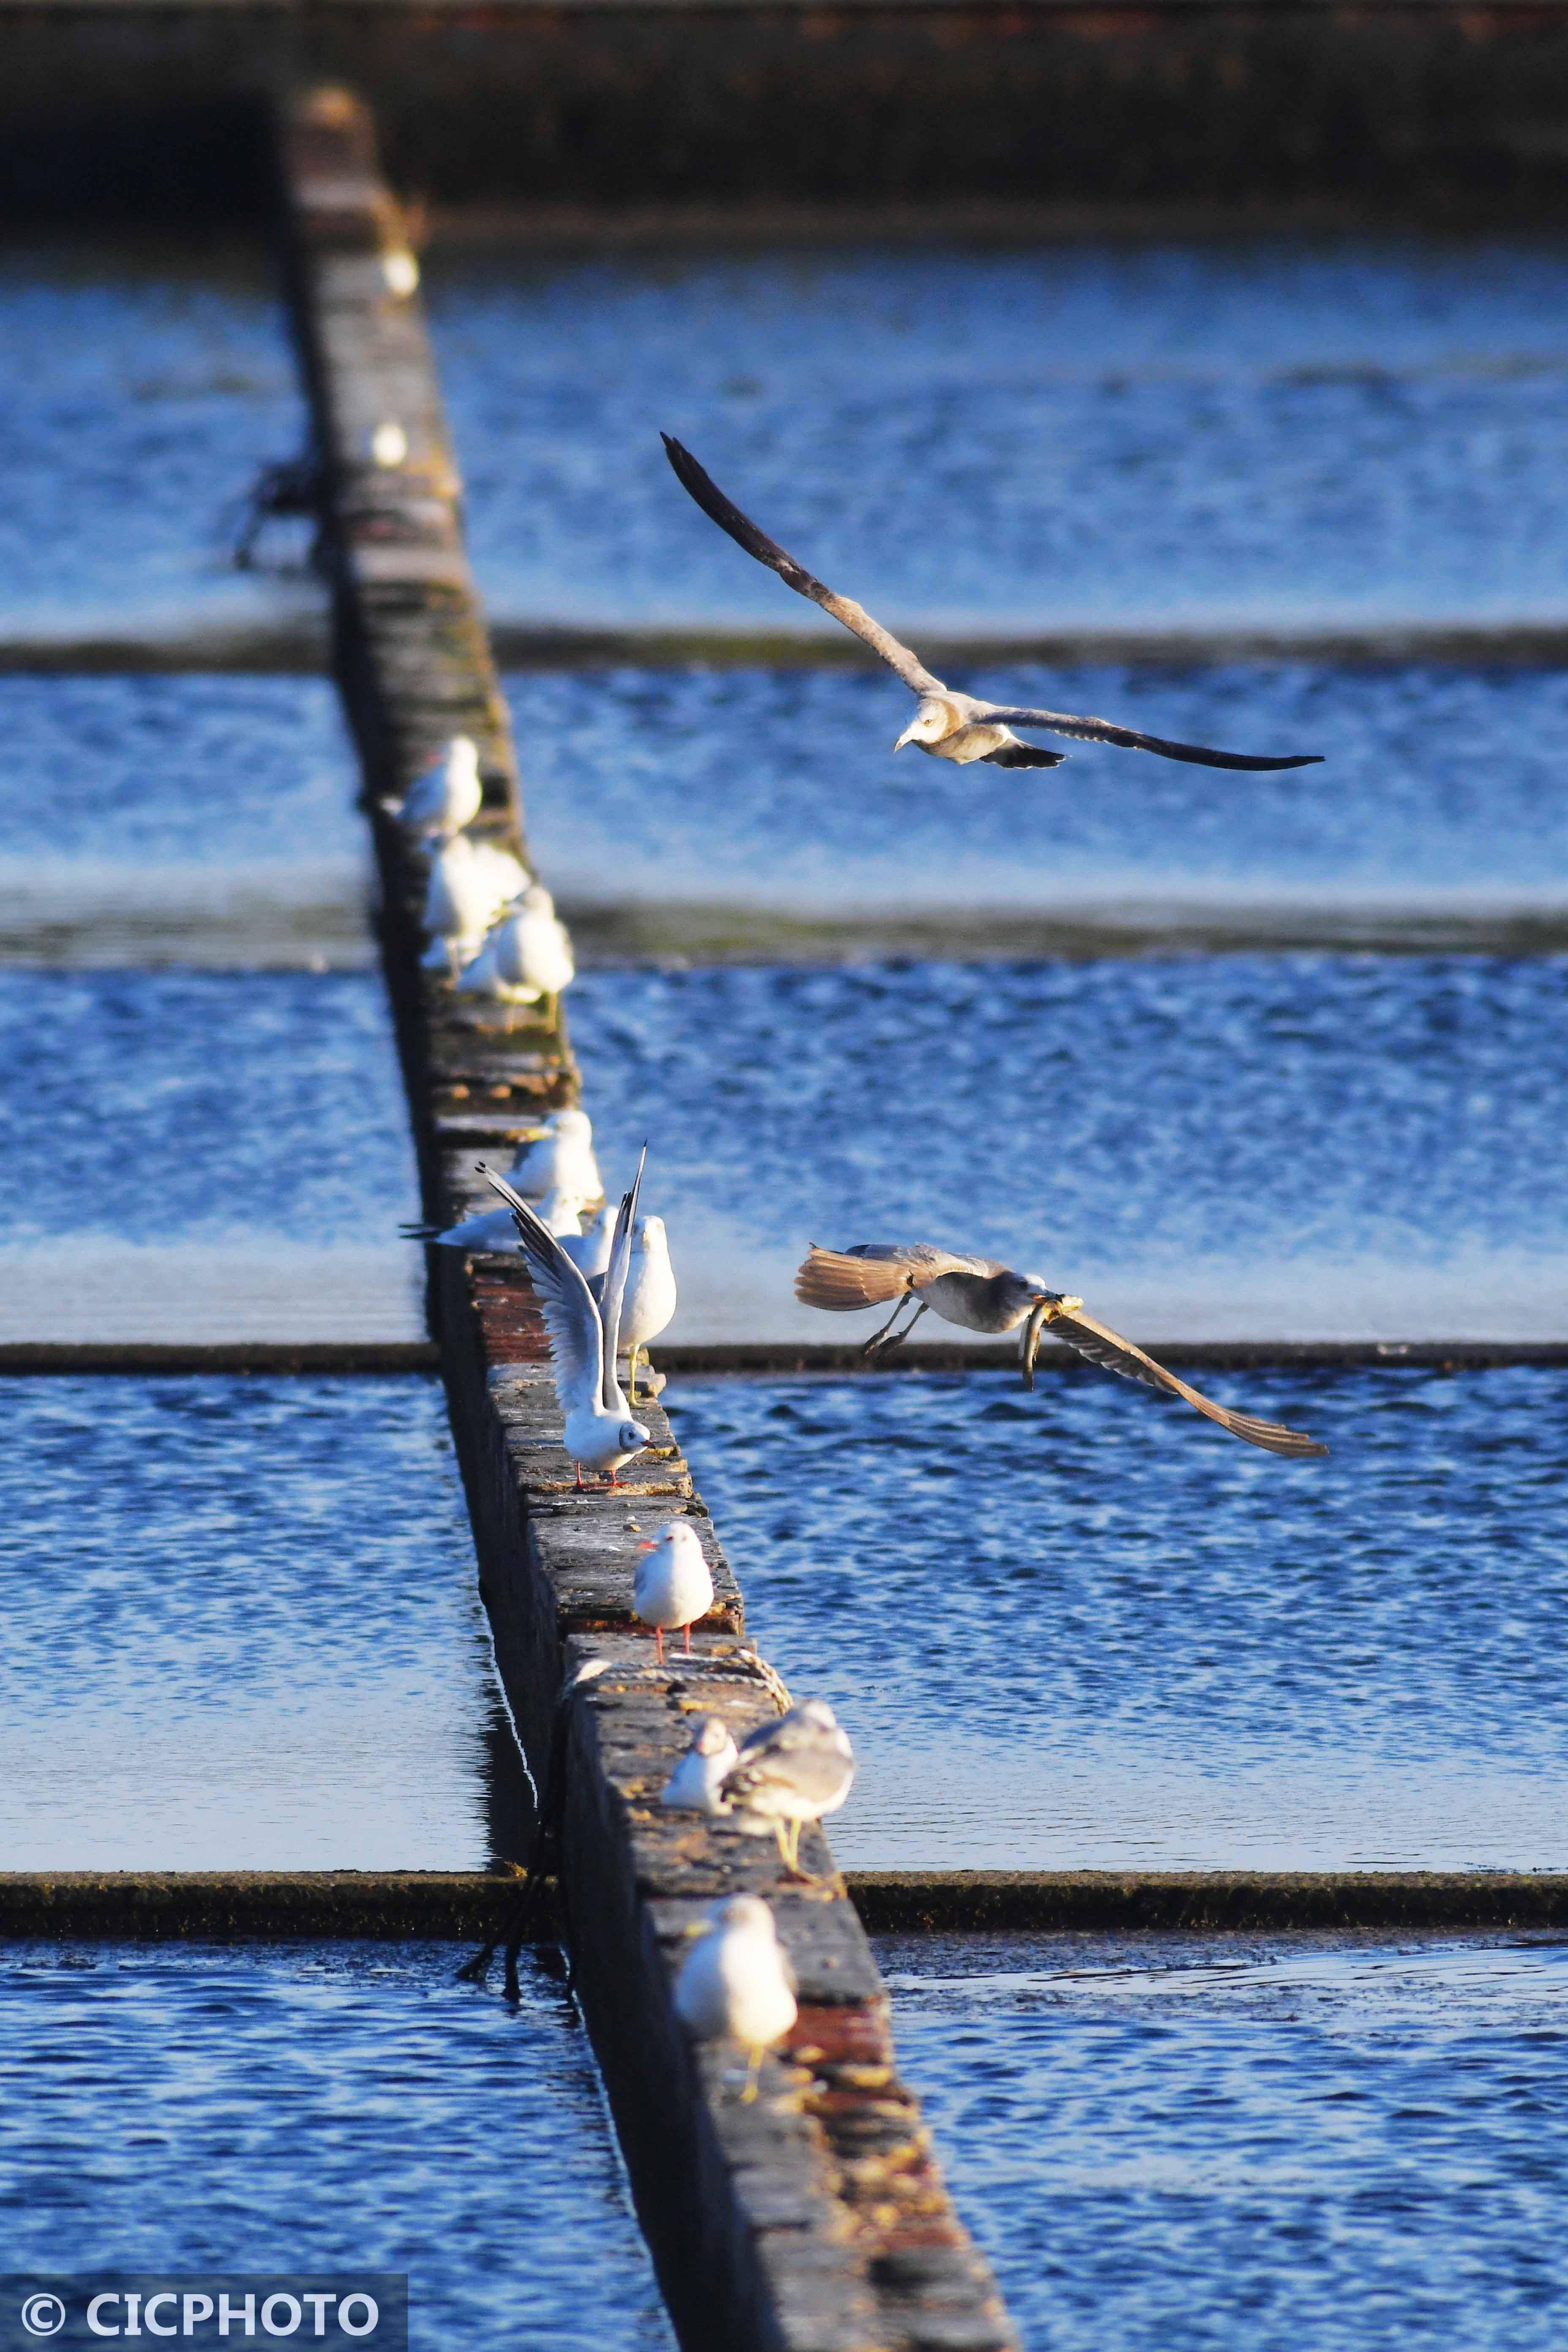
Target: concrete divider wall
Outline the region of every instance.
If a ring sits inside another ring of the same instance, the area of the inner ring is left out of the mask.
[[[1073,0],[503,0],[481,9],[428,0],[16,0],[0,9],[7,70],[0,84],[0,187],[13,211],[68,200],[74,172],[79,199],[100,209],[138,181],[171,204],[199,184],[242,200],[247,104],[291,78],[316,72],[351,78],[376,105],[398,181],[443,204],[605,205],[872,203],[886,207],[973,200],[1078,206],[1274,206],[1329,201],[1366,215],[1468,217],[1500,210],[1554,217],[1568,187],[1568,11],[1540,0],[1150,0],[1111,7]]]
[[[920,2346],[992,2352],[1016,2341],[994,2282],[951,2206],[913,2095],[898,2078],[877,1964],[819,1831],[802,1846],[817,1885],[785,1885],[773,1839],[661,1809],[657,1799],[698,1711],[720,1712],[740,1733],[777,1708],[778,1677],[744,1646],[742,1600],[661,1410],[639,1407],[655,1440],[614,1488],[575,1492],[540,1316],[520,1260],[437,1253],[432,1303],[501,1676],[535,1778],[560,1800],[559,1874],[574,1968],[658,2276],[688,2347],[794,2347],[794,2352],[897,2352]],[[318,90],[286,109],[280,147],[292,236],[293,303],[322,454],[340,677],[359,745],[384,893],[384,944],[429,1213],[450,1216],[476,1197],[475,1154],[500,1160],[540,1107],[572,1099],[578,1083],[563,1029],[510,1029],[502,1008],[462,1005],[417,962],[424,864],[382,808],[460,727],[479,737],[488,793],[479,829],[522,849],[515,759],[460,540],[457,481],[417,307],[387,292],[377,256],[400,232],[363,110],[340,90]],[[756,2103],[742,2105],[732,2049],[693,2049],[675,2017],[670,1990],[689,1934],[715,1895],[744,1890],[767,1895],[799,1981],[800,2018],[787,2045],[765,2063]],[[637,1545],[675,1512],[694,1514],[715,1572],[716,1601],[685,1656],[659,1669],[629,1607]],[[407,461],[379,469],[367,454],[378,423],[405,427]],[[586,1664],[601,1671],[563,1700],[563,1677]]]

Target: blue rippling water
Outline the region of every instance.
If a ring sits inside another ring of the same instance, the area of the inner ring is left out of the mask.
[[[439,1388],[428,1381],[251,1379],[23,1379],[0,1382],[6,1430],[0,1713],[6,1729],[0,1784],[0,1868],[482,1868],[492,1851],[517,1854],[521,1778],[500,1701]]]
[[[1402,1370],[1194,1374],[1215,1397],[1309,1430],[1331,1445],[1329,1459],[1289,1465],[1228,1438],[1185,1409],[1089,1369],[1040,1379],[1033,1397],[1005,1376],[674,1381],[666,1400],[747,1595],[750,1627],[798,1695],[826,1695],[844,1716],[861,1756],[860,1780],[833,1833],[841,1861],[864,1866],[1568,1867],[1560,1785],[1568,1745],[1568,1681],[1557,1633],[1568,1601],[1559,1512],[1568,1460],[1563,1372],[1519,1368],[1452,1378]]]
[[[368,973],[226,972],[174,968],[152,971],[0,970],[0,1055],[7,1073],[0,1125],[5,1286],[0,1336],[24,1339],[420,1338],[419,1255],[396,1238],[398,1220],[417,1213],[417,1192],[389,1017],[379,979]]]
[[[585,695],[580,676],[541,674],[512,679],[510,691],[524,755],[531,842],[552,888],[585,907],[635,903],[664,916],[660,948],[682,952],[681,901],[779,909],[803,918],[921,908],[954,925],[993,910],[1050,912],[1065,924],[1121,910],[1127,924],[1272,914],[1349,918],[1372,907],[1410,926],[1436,917],[1568,906],[1568,838],[1557,750],[1568,709],[1563,678],[1549,672],[1395,669],[1364,672],[1292,665],[1215,667],[1180,675],[1133,670],[974,672],[962,681],[997,698],[1068,710],[1100,711],[1151,732],[1253,751],[1318,751],[1321,769],[1238,778],[1102,747],[1074,745],[1061,772],[1017,775],[890,752],[910,703],[895,679],[828,671],[613,671]],[[983,919],[966,927],[973,952],[989,951]]]
[[[576,620],[726,620],[811,627],[803,607],[685,503],[658,447],[661,426],[689,442],[739,502],[816,572],[889,620],[1169,626],[1241,619],[1280,625],[1426,617],[1515,618],[1564,610],[1562,526],[1568,256],[1557,246],[1341,239],[1185,247],[1061,247],[998,255],[946,249],[527,262],[511,256],[432,267],[433,317],[487,600],[501,615]]]
[[[992,2254],[1031,2352],[1426,2352],[1437,2343],[1462,2352],[1552,2352],[1562,2340],[1568,2261],[1558,2217],[1568,2185],[1568,2114],[1562,2084],[1568,2033],[1568,1947],[1540,1939],[1121,1938],[1083,1937],[1011,1941],[947,1938],[883,1942],[902,2063],[924,2093],[959,2205]]]
[[[29,638],[100,634],[115,638],[257,622],[300,606],[301,590],[233,571],[228,556],[238,502],[262,462],[292,455],[303,442],[304,412],[280,307],[257,255],[205,247],[195,230],[175,252],[107,252],[99,246],[13,247],[0,261],[0,395],[4,399],[10,483],[0,525],[0,633]]]
[[[619,2171],[592,2060],[569,1996],[522,1959],[521,2007],[452,1980],[460,1954],[451,1947],[343,1945],[283,1948],[12,1948],[0,1963],[0,2230],[10,2266],[54,2273],[119,2267],[261,2271],[378,2267],[409,2273],[412,2342],[426,2352],[505,2343],[527,2352],[668,2352],[672,2341]]]
[[[573,992],[572,1023],[613,1182],[652,1132],[647,1197],[668,1220],[686,1304],[672,1334],[852,1339],[872,1321],[795,1307],[789,1278],[807,1242],[921,1239],[1029,1265],[1137,1337],[1556,1337],[1563,1332],[1568,1269],[1556,1098],[1541,1076],[1556,1066],[1565,982],[1562,959],[1294,956],[1139,961],[874,964],[851,969],[591,972]],[[649,1125],[654,1103],[678,1104],[679,1116]]]

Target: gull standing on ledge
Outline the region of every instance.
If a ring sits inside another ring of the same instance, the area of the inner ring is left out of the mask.
[[[552,898],[544,886],[535,883],[523,889],[518,901],[506,909],[458,983],[463,992],[483,994],[510,1004],[544,1003],[544,1025],[555,1025],[560,994],[576,977],[568,933],[555,916]]]
[[[668,1327],[676,1310],[678,1295],[663,1219],[651,1214],[639,1220],[634,1231],[631,1262],[621,1319],[621,1345],[628,1356],[628,1395],[635,1407],[638,1353]]]
[[[696,503],[745,551],[779,575],[795,591],[816,604],[872,648],[919,698],[917,715],[894,745],[895,751],[911,743],[934,755],[963,765],[979,760],[1007,768],[1053,767],[1068,755],[1024,743],[1011,730],[1016,726],[1153,753],[1175,761],[1230,770],[1273,771],[1319,763],[1322,755],[1250,756],[1168,740],[1094,718],[1031,708],[998,705],[950,689],[857,603],[828,589],[757,527],[720,490],[691,454],[668,435],[661,435],[673,471]]]
[[[514,856],[486,843],[476,843],[465,833],[453,836],[440,835],[430,864],[423,924],[431,942],[422,960],[426,970],[445,970],[455,982],[464,964],[479,952],[497,913],[527,885],[527,874]]]
[[[592,1144],[592,1124],[588,1115],[578,1108],[554,1111],[520,1139],[508,1179],[527,1201],[537,1202],[555,1188],[576,1193],[588,1202],[605,1197]]]
[[[582,1487],[584,1465],[606,1474],[614,1486],[618,1466],[651,1444],[651,1433],[634,1419],[616,1377],[618,1322],[642,1171],[640,1160],[637,1179],[619,1207],[601,1312],[584,1276],[531,1205],[504,1181],[479,1162],[479,1171],[511,1208],[549,1335],[557,1396],[564,1416],[563,1444],[576,1465],[576,1485]]]
[[[711,1715],[700,1717],[694,1727],[690,1746],[675,1768],[661,1792],[661,1803],[669,1809],[690,1810],[716,1816],[728,1812],[729,1807],[719,1796],[721,1782],[739,1757],[734,1739],[721,1717]]]
[[[1134,1345],[1085,1312],[1083,1300],[1050,1291],[1037,1274],[1018,1274],[992,1260],[957,1255],[928,1245],[862,1244],[842,1253],[812,1246],[795,1276],[795,1295],[803,1304],[830,1311],[849,1311],[894,1300],[892,1316],[866,1346],[867,1355],[880,1355],[901,1344],[927,1307],[961,1328],[998,1335],[1026,1326],[1021,1349],[1026,1388],[1031,1388],[1039,1338],[1046,1326],[1077,1352],[1102,1368],[1179,1398],[1237,1438],[1288,1459],[1327,1455],[1327,1446],[1287,1427],[1225,1408],[1202,1395]],[[892,1327],[911,1296],[920,1301],[908,1324],[894,1335]]]
[[[459,834],[480,812],[482,791],[478,766],[478,747],[470,737],[454,736],[444,757],[420,774],[402,801],[386,800],[382,804],[411,835]]]
[[[855,1768],[851,1744],[826,1702],[813,1699],[801,1702],[775,1719],[757,1727],[741,1743],[736,1762],[721,1784],[720,1795],[731,1808],[755,1818],[759,1828],[774,1827],[785,1871],[791,1875],[810,1879],[798,1866],[798,1848],[802,1823],[816,1822],[841,1808],[850,1791]]]
[[[657,1663],[664,1664],[664,1631],[680,1629],[684,1634],[684,1655],[691,1655],[690,1626],[705,1615],[715,1597],[712,1577],[699,1538],[689,1517],[673,1518],[659,1539],[642,1543],[634,1584],[634,1611],[640,1621],[655,1630]]]
[[[682,1965],[674,1990],[674,2006],[682,2021],[697,2040],[732,2040],[745,2046],[748,2055],[747,2078],[740,2097],[742,2105],[755,2101],[761,2062],[767,2047],[793,2029],[797,2016],[794,1978],[779,1942],[769,1906],[756,1895],[737,1895],[710,1906],[705,1928]]]

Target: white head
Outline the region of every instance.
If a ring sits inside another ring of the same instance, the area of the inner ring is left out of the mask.
[[[553,918],[554,912],[553,901],[551,894],[545,887],[538,883],[531,883],[521,893],[521,905],[531,914]]]
[[[447,754],[447,773],[454,781],[478,778],[478,747],[472,739],[459,733],[452,739]]]
[[[543,1123],[545,1129],[565,1139],[587,1144],[592,1140],[591,1120],[586,1113],[578,1108],[567,1108],[550,1114]]]
[[[546,1194],[538,1206],[537,1213],[551,1233],[556,1235],[580,1235],[580,1218],[585,1203],[581,1195],[555,1185]]]
[[[797,1719],[826,1734],[832,1734],[840,1730],[834,1710],[826,1702],[817,1699],[809,1699],[798,1704],[793,1711]]]
[[[664,1221],[657,1215],[650,1214],[637,1220],[633,1237],[633,1248],[645,1250],[663,1248],[668,1254],[668,1245]]]
[[[915,717],[894,744],[895,751],[910,744],[931,745],[942,741],[962,723],[957,710],[949,699],[928,695],[921,698]]]
[[[721,1718],[710,1715],[700,1718],[693,1731],[689,1752],[708,1759],[733,1750],[734,1745],[730,1730]]]
[[[395,247],[383,254],[382,268],[384,281],[393,294],[405,299],[413,294],[419,283],[419,272],[417,261],[412,251],[405,247]]]
[[[667,1545],[675,1558],[695,1560],[701,1559],[701,1543],[689,1517],[676,1517],[668,1524],[657,1544],[650,1542],[644,1546],[644,1549],[654,1549]]]
[[[617,1441],[625,1454],[629,1456],[639,1452],[651,1444],[651,1432],[642,1425],[629,1419],[620,1424],[617,1431]]]
[[[708,1917],[710,1927],[728,1932],[743,1932],[769,1944],[776,1942],[776,1930],[772,1912],[766,1903],[756,1895],[742,1895],[720,1900],[710,1906]]]

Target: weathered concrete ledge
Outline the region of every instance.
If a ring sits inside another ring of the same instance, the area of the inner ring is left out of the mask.
[[[1208,1341],[1140,1339],[1159,1360],[1176,1368],[1247,1370],[1256,1369],[1415,1368],[1456,1373],[1516,1365],[1568,1366],[1568,1341],[1292,1341],[1289,1340]],[[860,1344],[754,1343],[662,1344],[658,1362],[670,1375],[702,1376],[858,1375],[876,1379],[903,1374],[1017,1371],[1016,1344],[912,1342],[886,1358],[868,1361]],[[1106,1376],[1060,1343],[1042,1344],[1036,1373],[1102,1381]]]
[[[1018,667],[1193,669],[1222,665],[1288,662],[1361,669],[1418,667],[1568,669],[1568,623],[1541,619],[1486,624],[1371,623],[1331,629],[1230,628],[1173,630],[1083,628],[951,634],[895,615],[895,631],[918,643],[923,657],[942,674]],[[517,673],[623,668],[840,669],[880,676],[881,665],[840,630],[778,627],[559,625],[502,619],[489,625],[489,645],[498,669]],[[324,614],[176,632],[0,639],[0,674],[154,674],[317,675],[331,667],[331,635]]]
[[[439,1351],[434,1342],[363,1341],[286,1343],[264,1342],[0,1342],[0,1377],[41,1375],[127,1377],[197,1375],[323,1377],[430,1374],[440,1370]]]
[[[1568,1924],[1568,1873],[1407,1871],[1348,1872],[871,1871],[847,1874],[842,1884],[868,1934],[1013,1935],[1071,1932],[1394,1932],[1553,1928]],[[547,1880],[530,1896],[525,1878],[469,1872],[0,1872],[0,1939],[273,1941],[297,1939],[498,1941],[556,1931],[559,1888]],[[868,2031],[868,2015],[838,2016],[854,1986],[876,2007],[858,1946],[827,1907],[791,1921],[792,1950],[810,1956],[809,1981],[833,2015],[815,2025]],[[654,1864],[679,1892],[658,1894],[650,1916],[655,1939],[674,1940],[710,1885],[728,1886],[756,1860],[727,1828],[705,1865],[689,1827]],[[652,1739],[674,1751],[679,1706],[700,1691],[738,1724],[756,1718],[755,1685],[742,1667],[730,1675],[710,1663],[682,1688],[636,1685]],[[600,1746],[621,1738],[623,1724],[601,1728]],[[769,1873],[751,1874],[765,1891]]]
[[[508,1939],[551,1919],[548,1906],[529,1905],[523,1878],[467,1872],[0,1872],[0,1937],[134,1941],[170,1939],[246,1941],[349,1939],[481,1941]]]
[[[1553,1927],[1568,1923],[1568,1873],[1391,1871],[1296,1872],[1207,1871],[1085,1871],[863,1872],[848,1882],[857,1908],[870,1933],[926,1933],[1337,1931]]]
[[[820,1886],[784,1886],[773,1842],[661,1811],[657,1790],[688,1741],[691,1712],[712,1707],[742,1728],[775,1710],[779,1682],[744,1644],[742,1600],[662,1412],[644,1409],[655,1443],[616,1489],[574,1493],[540,1317],[521,1262],[436,1251],[433,1305],[496,1648],[514,1720],[559,1822],[560,1872],[574,1968],[650,2247],[677,2328],[689,2347],[793,2347],[793,2352],[896,2352],[940,2344],[982,2352],[1016,2341],[993,2282],[946,2198],[915,2098],[896,2074],[885,1991],[822,1837],[805,1842]],[[326,477],[339,676],[359,746],[384,889],[384,944],[428,1212],[448,1217],[476,1195],[475,1152],[499,1159],[540,1108],[573,1098],[577,1076],[562,1030],[510,1027],[500,1010],[461,1003],[418,963],[424,866],[381,809],[460,727],[479,740],[490,833],[522,848],[515,760],[458,530],[457,483],[417,306],[387,293],[379,255],[401,229],[361,106],[330,89],[290,104],[282,125],[283,179],[291,212],[294,306]],[[765,2063],[761,2098],[743,2107],[716,2051],[693,2048],[676,2019],[670,1992],[687,1930],[712,1895],[745,1887],[768,1894],[800,1982],[801,2017],[787,2049]],[[655,1670],[647,1633],[631,1630],[630,1594],[637,1542],[680,1512],[696,1515],[715,1573],[716,1601],[686,1658]],[[368,456],[374,427],[395,418],[407,436],[407,463],[381,470]],[[563,1675],[584,1665],[604,1670],[561,1701]]]
[[[1110,7],[1082,0],[495,0],[484,8],[426,0],[7,0],[0,118],[0,186],[8,216],[97,194],[99,206],[142,194],[188,212],[195,188],[241,199],[257,100],[291,73],[350,76],[375,103],[400,182],[447,202],[512,200],[591,207],[670,204],[1018,202],[1092,206],[1269,207],[1334,198],[1371,218],[1559,218],[1568,175],[1568,13],[1542,0],[1159,0]]]

